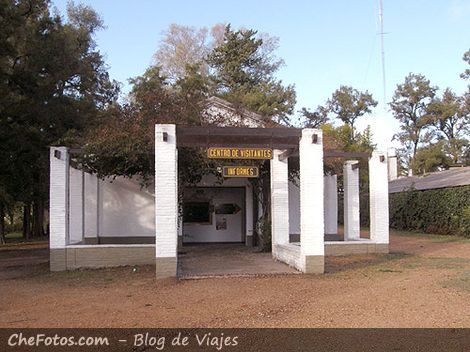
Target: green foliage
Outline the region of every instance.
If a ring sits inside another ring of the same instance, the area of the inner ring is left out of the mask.
[[[470,237],[470,186],[463,186],[453,188],[426,190],[422,191],[410,190],[405,192],[390,194],[390,226],[395,229],[406,230],[449,235],[458,235]]]
[[[88,7],[69,4],[68,9],[69,22],[65,24],[59,15],[51,15],[49,11],[49,2],[45,0],[0,0],[0,17],[2,21],[0,40],[0,182],[1,200],[7,198],[27,204],[34,202],[43,204],[48,196],[48,147],[56,143],[65,135],[71,131],[79,134],[99,119],[102,112],[117,98],[118,85],[110,81],[101,54],[97,51],[93,37],[96,30],[102,28],[102,22],[94,11]]]
[[[464,53],[463,58],[464,61],[469,65],[470,65],[470,48],[468,51]],[[465,79],[469,79],[470,77],[470,68],[467,68],[461,75],[462,78]]]
[[[403,146],[400,152],[406,158],[407,166],[409,166],[411,161],[415,156],[421,143],[429,142],[430,136],[425,136],[424,133],[427,127],[431,125],[432,121],[429,114],[429,106],[435,96],[437,88],[430,85],[430,81],[422,75],[410,73],[405,79],[404,83],[397,85],[394,95],[390,104],[394,116],[400,123],[400,132],[395,135],[394,139],[398,140]]]
[[[410,165],[413,171],[413,174],[416,175],[424,174],[430,172],[438,171],[441,169],[447,169],[452,163],[452,159],[446,154],[445,149],[446,143],[442,140],[438,142],[418,149],[415,158],[412,160]]]
[[[332,95],[332,96],[328,101],[328,110],[347,125],[351,127],[353,138],[354,128],[354,124],[357,119],[358,118],[366,114],[371,112],[371,108],[377,106],[377,102],[373,99],[371,94],[367,92],[361,92],[349,86],[340,86]]]
[[[438,140],[445,141],[442,146],[442,150],[451,158],[453,163],[455,164],[464,162],[464,154],[469,144],[468,137],[470,133],[470,126],[469,121],[470,117],[469,92],[460,97],[454,93],[448,88],[443,92],[442,97],[436,97],[429,106],[429,111],[431,122],[435,129]]]
[[[303,118],[304,119],[303,124],[305,128],[319,128],[323,125],[329,122],[329,118],[328,116],[329,112],[327,108],[319,105],[315,111],[311,111],[304,107],[299,111]]]
[[[229,24],[226,28],[222,43],[214,49],[208,57],[207,61],[213,71],[212,77],[216,85],[216,94],[238,106],[260,114],[265,117],[267,123],[274,121],[289,124],[288,116],[293,113],[296,97],[294,87],[290,85],[286,87],[278,80],[274,76],[282,63],[263,49],[263,39],[256,36],[257,32],[252,30],[243,30],[233,31]]]

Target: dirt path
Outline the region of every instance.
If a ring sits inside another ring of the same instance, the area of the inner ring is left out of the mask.
[[[14,266],[8,253],[0,251],[0,283],[2,290],[2,303],[0,307],[0,327],[7,327],[225,327],[470,327],[470,241],[446,241],[441,237],[391,236],[391,255],[339,257],[327,257],[327,274],[317,276],[301,275],[180,281],[174,280],[154,281],[154,267],[125,268],[57,273],[49,273],[36,249],[31,249],[34,258],[30,263],[35,269],[24,267],[24,271]]]

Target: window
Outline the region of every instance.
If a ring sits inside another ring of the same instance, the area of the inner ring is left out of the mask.
[[[190,223],[211,223],[210,204],[209,202],[190,202],[184,204],[183,209],[183,222]]]

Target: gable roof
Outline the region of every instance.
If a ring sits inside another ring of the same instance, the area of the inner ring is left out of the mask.
[[[266,127],[266,123],[262,116],[254,112],[248,110],[242,107],[237,107],[233,104],[225,100],[215,96],[210,96],[206,101],[206,113],[208,116],[208,118],[214,118],[215,119],[221,115],[229,120],[231,119],[233,121],[228,121],[227,125],[236,124],[242,124],[247,125],[250,127]]]
[[[405,191],[413,187],[414,189],[419,190],[435,189],[470,185],[470,166],[466,167],[452,168],[448,170],[430,173],[423,176],[403,177],[389,182],[389,193],[396,193]]]

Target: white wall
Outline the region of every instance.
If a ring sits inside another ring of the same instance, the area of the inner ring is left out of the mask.
[[[69,244],[74,244],[78,243],[82,241],[83,233],[83,225],[84,221],[83,210],[83,174],[81,170],[73,169],[75,168],[71,167],[69,169],[69,205],[70,203],[69,210]]]
[[[297,180],[297,184],[293,183],[294,182],[289,182],[288,188],[289,196],[289,234],[300,234],[300,193],[299,180]]]
[[[95,175],[70,167],[70,192],[69,196],[70,206],[70,244],[81,242],[83,236],[87,238],[106,237],[155,237],[154,197],[152,184],[147,188],[142,188],[138,180],[120,177],[113,179],[98,180]]]
[[[100,214],[101,219],[100,232],[99,236],[102,237],[110,236],[115,237],[138,236],[155,236],[155,207],[154,203],[155,199],[153,192],[153,185],[147,188],[141,189],[141,186],[137,180],[121,178],[117,178],[113,181],[104,181],[100,183],[101,190],[102,214]]]
[[[183,223],[183,243],[208,242],[242,242],[244,239],[244,227],[243,229],[244,219],[245,204],[244,200],[245,188],[227,188],[215,187],[213,188],[206,188],[198,189],[199,194],[195,195],[196,189],[188,189],[187,192],[188,201],[210,201],[214,208],[222,204],[236,204],[242,209],[235,214],[215,214],[215,210],[211,214],[211,221],[209,224],[187,223]],[[227,229],[221,229],[217,230],[216,225],[217,219],[225,219]]]

